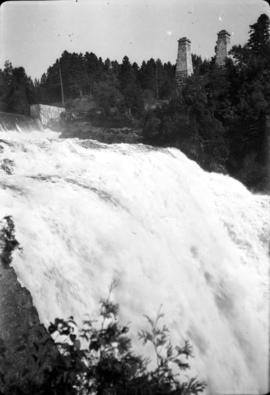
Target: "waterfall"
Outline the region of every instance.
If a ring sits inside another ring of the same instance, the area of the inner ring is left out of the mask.
[[[42,126],[39,120],[31,118],[27,116],[20,114],[1,112],[0,113],[0,132],[12,130],[22,131],[26,132],[38,130],[42,130]]]
[[[263,393],[268,391],[269,325],[269,222],[270,196],[251,194],[240,182],[224,175],[206,172],[177,149],[156,149],[147,146],[122,144],[108,145],[89,140],[59,139],[58,134],[49,130],[32,132],[6,131],[2,129],[0,136],[0,218],[9,215],[13,217],[16,228],[16,237],[22,248],[14,253],[13,266],[20,282],[30,291],[42,322],[46,325],[56,317],[67,317],[72,314],[78,322],[87,314],[97,310],[99,299],[107,295],[107,290],[114,279],[118,284],[113,293],[114,300],[120,304],[120,314],[123,322],[130,322],[131,333],[139,351],[141,346],[135,334],[145,326],[143,315],[155,316],[161,305],[174,344],[180,344],[188,338],[193,346],[195,358],[191,362],[192,370],[208,382],[208,393]],[[9,172],[4,164],[9,164]]]

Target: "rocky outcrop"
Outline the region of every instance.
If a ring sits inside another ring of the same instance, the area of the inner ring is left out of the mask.
[[[5,217],[0,223],[0,330],[0,393],[7,394],[11,394],[28,393],[29,381],[33,390],[33,394],[36,393],[34,389],[39,387],[44,383],[48,369],[57,356],[57,350],[52,340],[48,334],[44,326],[40,324],[37,311],[33,304],[31,295],[27,289],[21,286],[17,279],[16,274],[12,266],[12,255],[14,250],[21,247],[15,237],[15,230],[13,221],[11,217]]]
[[[142,142],[141,131],[142,130],[138,129],[125,127],[119,128],[115,128],[97,127],[92,125],[90,121],[76,121],[63,122],[60,129],[61,133],[60,138],[68,138],[91,139],[96,140],[100,142],[110,144],[121,143],[136,144]]]

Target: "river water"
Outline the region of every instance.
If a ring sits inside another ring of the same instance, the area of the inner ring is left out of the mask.
[[[23,249],[14,254],[13,264],[20,282],[30,291],[42,322],[46,325],[56,317],[67,317],[72,314],[78,322],[88,313],[92,315],[97,309],[99,299],[106,296],[112,280],[118,282],[112,296],[120,305],[121,320],[129,323],[137,350],[143,351],[135,333],[146,326],[144,314],[154,317],[161,306],[173,343],[181,345],[185,338],[193,344],[195,358],[191,362],[192,372],[208,381],[208,393],[255,394],[269,391],[268,383],[269,365],[269,283],[270,197],[252,194],[242,184],[227,176],[206,172],[177,149],[155,149],[141,145],[108,145],[89,140],[60,139],[57,133],[48,131],[0,131],[0,218],[12,214],[16,228],[16,237]],[[3,163],[9,166],[10,172]]]

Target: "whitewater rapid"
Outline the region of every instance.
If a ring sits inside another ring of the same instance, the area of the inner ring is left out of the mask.
[[[136,331],[147,326],[142,314],[154,317],[161,305],[174,344],[182,344],[184,339],[190,339],[194,349],[195,358],[191,361],[192,371],[208,381],[208,393],[247,394],[267,393],[269,366],[269,283],[270,197],[251,193],[237,181],[224,175],[205,172],[177,149],[155,149],[141,145],[107,145],[88,140],[59,139],[58,134],[50,131],[22,133],[15,132],[0,132],[0,163],[9,158],[12,169],[9,174],[0,165],[0,219],[8,214],[13,216],[16,228],[16,237],[23,249],[14,254],[13,265],[19,280],[31,292],[41,320],[46,325],[56,317],[74,316],[78,322],[86,314],[97,310],[99,298],[107,296],[111,281],[116,280],[118,285],[113,294],[114,300],[120,304],[121,319],[130,323],[131,332],[137,344]]]

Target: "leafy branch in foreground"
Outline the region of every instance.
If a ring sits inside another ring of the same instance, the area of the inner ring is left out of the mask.
[[[132,347],[132,343],[129,333],[129,326],[121,323],[119,317],[119,305],[111,300],[112,285],[107,299],[100,300],[100,308],[96,317],[84,321],[80,330],[72,317],[65,320],[57,318],[48,328],[51,338],[46,337],[40,329],[36,336],[28,332],[22,335],[28,345],[24,347],[23,340],[18,339],[18,345],[15,358],[19,358],[21,348],[27,347],[25,362],[15,368],[12,364],[14,360],[14,354],[10,359],[9,346],[0,340],[0,395],[127,395],[196,395],[204,390],[207,384],[193,377],[182,380],[180,373],[189,369],[189,365],[186,360],[192,356],[192,350],[190,344],[186,341],[183,347],[173,346],[169,338],[168,328],[162,324],[163,314],[159,313],[154,321],[147,315],[148,328],[139,332],[139,337],[144,344],[149,343],[153,346],[156,359],[154,367],[150,369],[150,361],[135,353]]]
[[[153,393],[168,394],[196,394],[203,391],[207,384],[194,377],[190,378],[188,381],[180,383],[179,379],[180,373],[176,373],[174,367],[175,367],[180,371],[184,371],[190,368],[190,364],[182,359],[183,355],[186,359],[193,357],[192,352],[192,345],[186,340],[183,347],[173,346],[169,337],[169,331],[166,325],[161,325],[160,322],[164,317],[164,313],[158,312],[157,316],[155,320],[146,315],[146,318],[150,327],[150,330],[141,330],[139,333],[139,337],[143,342],[144,344],[149,343],[153,346],[156,358],[156,369],[149,372],[149,380]]]
[[[165,316],[159,312],[155,321],[146,316],[150,329],[139,331],[139,337],[144,344],[151,343],[154,348],[156,359],[156,365],[153,370],[149,370],[149,361],[135,354],[132,350],[131,340],[128,335],[129,327],[119,322],[119,305],[110,301],[110,293],[108,298],[101,300],[98,320],[85,320],[82,329],[79,331],[72,317],[68,321],[58,319],[48,328],[58,346],[60,353],[64,359],[72,360],[75,356],[76,367],[81,366],[74,378],[74,363],[70,364],[65,374],[66,381],[72,376],[72,386],[76,394],[119,395],[126,394],[135,395],[157,394],[184,395],[197,394],[205,389],[206,384],[194,377],[181,382],[179,377],[181,371],[185,371],[191,367],[186,361],[189,357],[193,357],[191,344],[187,340],[183,347],[173,346],[170,341],[168,328],[159,322]]]

